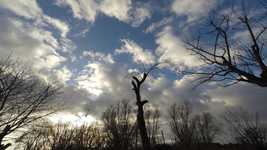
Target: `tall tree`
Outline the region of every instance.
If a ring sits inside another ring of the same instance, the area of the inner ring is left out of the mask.
[[[142,85],[145,81],[148,75],[148,72],[144,73],[143,73],[141,78],[140,80],[137,76],[133,76],[132,84],[134,92],[135,92],[136,98],[136,104],[138,108],[137,113],[137,122],[138,128],[140,132],[141,140],[142,140],[143,148],[145,150],[150,150],[151,148],[149,139],[146,127],[146,124],[144,116],[144,110],[143,106],[149,101],[145,100],[142,100],[141,93],[141,87]]]
[[[148,76],[151,72],[151,71],[155,70],[158,65],[159,64],[155,64],[142,74],[140,78],[137,77],[139,76],[133,76],[132,79],[131,83],[136,96],[136,104],[138,108],[137,113],[137,121],[138,129],[139,129],[142,142],[143,148],[145,150],[150,150],[151,148],[150,141],[149,139],[147,130],[146,125],[144,114],[144,106],[147,102],[148,104],[148,100],[143,100],[141,96],[141,88]]]

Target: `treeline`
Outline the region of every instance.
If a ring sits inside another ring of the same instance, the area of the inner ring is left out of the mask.
[[[155,107],[145,107],[145,118],[147,131],[152,150],[215,150],[219,149],[224,150],[266,150],[267,135],[265,123],[261,122],[258,116],[244,111],[228,111],[223,115],[224,123],[218,121],[212,114],[205,112],[198,114],[193,113],[192,107],[189,103],[173,104],[169,109],[168,116],[163,119],[159,110]],[[127,101],[123,101],[109,107],[102,113],[101,121],[90,125],[85,124],[79,127],[75,127],[68,124],[52,124],[48,122],[41,122],[34,125],[17,140],[17,146],[26,150],[136,150],[143,149],[136,120],[136,109]],[[214,143],[218,136],[223,136],[227,130],[231,131],[235,144],[227,144],[225,145]],[[171,131],[169,134],[167,130]]]

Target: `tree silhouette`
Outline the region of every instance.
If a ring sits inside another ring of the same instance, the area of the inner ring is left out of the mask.
[[[178,144],[187,148],[189,148],[195,143],[197,143],[197,133],[196,124],[195,120],[192,115],[192,109],[190,104],[185,102],[186,103],[184,103],[180,105],[177,104],[173,104],[169,109],[169,122],[170,128],[174,137],[176,144]]]
[[[136,98],[136,104],[138,108],[137,113],[137,119],[138,129],[139,129],[142,142],[144,150],[150,150],[150,143],[149,138],[147,132],[145,120],[144,115],[144,111],[143,106],[149,101],[145,100],[142,100],[141,96],[140,89],[142,85],[146,79],[148,75],[148,73],[143,73],[142,77],[143,78],[139,79],[135,76],[133,76],[132,84],[134,92],[135,92]]]
[[[22,148],[26,150],[101,150],[104,146],[104,137],[100,130],[99,126],[97,124],[89,125],[84,124],[84,125],[77,127],[73,126],[68,123],[60,124],[53,124],[44,120],[35,124],[26,132],[19,137],[16,141],[18,143],[17,148]]]
[[[36,76],[32,75],[29,69],[26,69],[20,64],[10,59],[0,61],[0,130],[0,149],[3,150],[10,146],[12,144],[4,144],[3,142],[6,137],[19,129],[24,127],[37,120],[52,113],[51,110],[47,111],[48,106],[50,106],[49,103],[58,93],[58,88],[54,85],[49,84],[41,80]]]
[[[102,118],[104,126],[103,130],[106,135],[106,142],[107,148],[113,150],[113,149],[120,150],[127,150],[131,149],[134,145],[135,139],[134,140],[135,136],[136,127],[135,118],[133,115],[133,110],[131,105],[126,101],[122,101],[119,103],[111,106],[107,108],[105,112],[103,113]]]
[[[224,118],[226,122],[230,127],[232,130],[234,134],[234,136],[237,142],[244,145],[251,145],[258,150],[263,150],[267,148],[267,126],[263,123],[265,122],[261,121],[257,113],[256,114],[250,113],[242,109],[238,111],[236,111],[230,110],[225,113]]]
[[[162,139],[160,139],[161,135],[160,134],[160,112],[158,108],[150,107],[145,107],[145,116],[146,126],[148,134],[149,139],[150,141],[151,147],[153,147],[161,142]]]
[[[146,128],[146,124],[144,116],[144,108],[143,108],[146,103],[148,103],[148,100],[143,100],[141,96],[141,88],[148,76],[151,72],[152,71],[159,65],[157,64],[155,64],[142,74],[140,78],[137,77],[139,76],[133,76],[132,79],[132,86],[135,93],[136,99],[136,104],[138,108],[137,113],[137,122],[138,128],[140,132],[141,140],[142,140],[143,148],[145,150],[150,150],[151,148],[150,141],[148,135],[147,129]]]
[[[197,133],[198,142],[201,143],[208,144],[213,143],[216,137],[219,133],[220,129],[218,124],[214,117],[208,112],[204,112],[200,114],[195,116]]]
[[[267,77],[266,54],[266,47],[265,43],[266,39],[266,31],[267,27],[265,19],[266,9],[257,8],[258,13],[253,13],[250,15],[244,6],[241,10],[236,10],[228,11],[231,13],[213,13],[216,15],[209,21],[208,27],[204,27],[206,30],[205,34],[201,34],[194,40],[187,43],[189,49],[201,59],[205,67],[199,71],[194,71],[190,73],[202,75],[199,79],[201,83],[209,81],[222,81],[226,85],[231,85],[240,82],[245,82],[254,84],[263,87],[267,87]],[[242,39],[237,36],[241,35]]]

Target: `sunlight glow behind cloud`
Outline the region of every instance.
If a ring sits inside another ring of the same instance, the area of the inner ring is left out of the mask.
[[[61,112],[57,113],[48,117],[48,118],[51,122],[56,124],[59,123],[66,124],[64,123],[69,123],[71,125],[79,127],[79,126],[86,125],[90,125],[97,121],[93,116],[89,115],[86,114],[82,112],[77,112],[79,113],[75,114],[68,112]]]

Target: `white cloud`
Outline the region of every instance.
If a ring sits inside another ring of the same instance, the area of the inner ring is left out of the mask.
[[[163,19],[157,22],[154,22],[145,29],[145,33],[150,33],[155,31],[159,28],[170,24],[173,22],[173,18],[171,17],[166,17],[168,18],[163,18]]]
[[[100,63],[90,63],[86,65],[81,72],[78,78],[76,79],[78,88],[84,89],[88,91],[89,93],[93,95],[98,96],[104,92],[110,92],[111,88],[112,88],[110,83],[108,79],[107,81],[106,74],[108,68],[104,68],[104,66]]]
[[[155,62],[155,57],[151,51],[143,48],[133,41],[127,39],[123,39],[121,40],[123,44],[122,45],[119,49],[116,49],[115,52],[119,54],[122,53],[128,53],[132,55],[133,59],[134,62],[140,64],[154,64]]]
[[[191,55],[190,51],[186,49],[184,44],[179,37],[174,34],[172,28],[168,26],[167,25],[161,32],[157,34],[157,37],[156,42],[158,46],[156,50],[156,53],[159,58],[159,62],[170,64],[170,66],[179,67],[195,67],[201,64],[200,63],[200,62],[196,56]]]
[[[96,2],[95,0],[57,0],[57,4],[60,6],[66,6],[70,7],[74,16],[75,17],[79,19],[84,19],[90,22],[94,22],[97,15],[97,12],[99,8],[99,6]]]
[[[111,54],[106,54],[98,52],[92,51],[84,51],[83,54],[83,56],[87,58],[91,61],[99,61],[101,62],[112,63],[110,64],[114,63],[114,60]]]
[[[53,27],[57,29],[61,32],[61,36],[65,38],[68,33],[70,30],[68,25],[64,22],[60,20],[47,16],[43,16],[44,21],[49,24],[53,26]]]
[[[266,98],[267,94],[266,93],[266,89],[253,84],[245,83],[240,83],[229,87],[220,87],[214,88],[208,91],[207,92],[214,101],[224,101],[227,105],[232,106],[236,106],[245,108],[246,110],[255,112],[264,113],[264,117],[265,116],[267,115],[266,111],[266,103],[267,105]]]
[[[70,124],[70,125],[75,127],[79,127],[83,125],[90,125],[96,122],[97,121],[94,117],[90,115],[86,115],[86,114],[82,112],[77,112],[79,113],[75,114],[68,112],[58,112],[54,114],[53,114],[47,118],[53,123],[56,124],[62,124],[60,123],[66,124]]]
[[[70,29],[66,23],[58,19],[45,15],[42,10],[38,5],[37,1],[35,0],[19,0],[15,1],[3,0],[1,1],[0,2],[0,8],[2,8],[6,9],[10,11],[16,15],[28,19],[32,20],[36,26],[51,26],[61,32],[62,37],[66,37],[66,36]]]
[[[58,39],[44,26],[51,26],[59,30],[62,36],[65,37],[69,31],[69,27],[63,22],[57,19],[45,15],[39,7],[35,0],[19,0],[15,2],[11,1],[3,0],[0,3],[0,7],[11,11],[18,16],[24,17],[23,20],[15,17],[5,16],[0,18],[0,56],[5,57],[12,54],[17,58],[27,61],[37,70],[45,71],[47,79],[52,74],[57,77],[60,81],[67,82],[75,76],[65,65],[67,58],[60,55],[58,51],[62,49],[65,51],[68,47],[69,40],[65,38]],[[228,88],[216,88],[210,89],[211,85],[204,86],[200,89],[193,89],[193,85],[194,77],[185,76],[174,81],[162,75],[158,77],[149,77],[144,86],[142,93],[144,98],[149,100],[149,102],[161,106],[163,111],[166,111],[168,106],[175,102],[180,102],[186,100],[190,100],[201,109],[210,110],[213,112],[222,112],[225,105],[244,106],[252,110],[264,112],[265,108],[266,90],[263,88],[255,87],[251,85],[243,84],[236,85]],[[126,66],[116,63],[111,54],[105,54],[98,52],[89,51],[84,53],[84,57],[89,58],[88,62],[83,68],[81,72],[75,78],[76,87],[67,86],[63,89],[65,95],[64,102],[68,102],[72,107],[80,107],[93,96],[97,113],[101,113],[105,107],[124,98],[134,100],[134,94],[131,88],[130,78],[125,77],[129,74],[140,71],[134,69],[130,69]],[[92,22],[94,21],[98,13],[102,12],[102,5],[106,3],[115,3],[105,7],[109,9],[102,13],[133,25],[140,25],[143,21],[151,16],[151,12],[147,9],[140,8],[136,8],[124,1],[114,1],[110,2],[106,1],[97,2],[92,0],[59,0],[60,4],[70,6],[75,17]],[[194,56],[190,55],[190,51],[186,50],[184,45],[180,38],[174,33],[171,27],[165,27],[161,32],[156,35],[156,42],[157,46],[156,53],[160,62],[167,62],[174,66],[197,67],[201,62]],[[132,55],[134,63],[152,64],[156,62],[156,58],[151,51],[143,48],[132,40],[123,39],[121,48],[117,49],[115,53],[126,53]],[[186,15],[193,18],[206,13],[206,10],[197,10],[197,8],[209,6],[205,4],[203,0],[193,2],[189,5],[186,1],[180,0],[181,3],[179,11],[175,11],[177,15]],[[165,26],[168,20],[164,20],[155,25],[148,31],[152,31],[161,26]],[[25,19],[34,20],[34,24],[24,21]],[[66,44],[61,43],[62,41]]]
[[[22,16],[28,19],[34,19],[42,16],[43,12],[42,11],[39,7],[36,1],[34,0],[18,0],[14,1],[6,0],[1,0],[0,3],[0,7],[7,9],[13,12],[17,15]]]
[[[175,0],[172,4],[171,9],[176,15],[181,16],[187,16],[188,21],[192,21],[201,17],[205,16],[215,4],[216,3],[215,0]]]
[[[9,18],[5,18],[0,19],[2,25],[0,28],[0,52],[2,57],[5,57],[11,54],[15,57],[17,57],[22,60],[27,61],[34,62],[32,66],[39,69],[44,68],[52,68],[57,66],[61,63],[65,61],[65,58],[59,55],[56,51],[56,49],[60,48],[59,44],[56,38],[53,37],[51,32],[44,30],[40,28],[34,27],[27,23],[17,20]]]
[[[129,14],[128,16],[129,11],[131,8],[132,1],[130,0],[104,0],[101,4],[100,8],[101,10],[105,15],[117,18],[118,20],[125,21],[129,20]]]
[[[151,17],[151,14],[148,8],[144,7],[134,6],[133,1],[131,0],[104,0],[100,1],[94,0],[57,0],[57,5],[60,6],[67,6],[71,8],[74,17],[85,20],[92,23],[94,22],[98,14],[101,13],[107,16],[116,18],[117,19],[123,22],[128,23],[135,27],[139,26],[143,21]]]
[[[57,79],[63,83],[65,83],[70,80],[72,76],[72,72],[65,66],[59,69],[55,70],[55,73],[57,77]]]
[[[130,21],[132,26],[134,27],[138,27],[139,26],[147,19],[151,18],[151,14],[152,15],[150,10],[148,8],[144,7],[138,7],[132,11],[131,17]]]
[[[72,41],[67,38],[66,37],[70,29],[68,25],[64,22],[58,19],[49,16],[45,14],[39,6],[36,0],[26,0],[10,1],[4,0],[0,2],[0,9],[4,11],[9,11],[4,16],[0,18],[1,25],[0,30],[0,52],[1,58],[5,58],[9,55],[26,63],[31,66],[34,72],[44,79],[49,80],[55,77],[60,74],[62,75],[65,74],[65,77],[61,76],[63,82],[67,81],[67,71],[71,72],[65,68],[60,68],[63,63],[66,62],[67,58],[62,56],[58,51],[66,52],[72,49],[73,45]],[[55,29],[59,32],[61,36],[59,37],[54,36],[55,31],[50,29]]]
[[[117,76],[122,77],[123,75],[124,74],[119,75],[120,71],[115,71],[116,65],[114,60],[113,59],[112,55],[108,54],[100,53],[102,52],[85,51],[82,56],[88,59],[88,63],[84,66],[80,72],[75,78],[75,83],[76,81],[78,89],[83,89],[87,91],[91,96],[93,98],[100,96],[100,95],[114,92],[116,88],[114,88],[120,84],[114,84]]]

